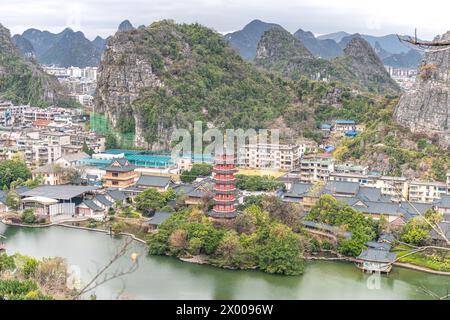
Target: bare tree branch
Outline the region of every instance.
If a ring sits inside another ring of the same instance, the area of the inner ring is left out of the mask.
[[[132,265],[126,270],[120,270],[115,272],[111,274],[107,273],[108,269],[115,263],[123,256],[127,253],[130,246],[133,241],[131,238],[127,238],[124,243],[117,251],[107,264],[99,270],[93,278],[80,290],[77,293],[73,298],[74,300],[78,299],[86,293],[93,290],[101,285],[114,279],[120,278],[126,275],[130,274],[134,272],[138,269],[139,265],[138,257],[136,254],[133,258]],[[125,289],[123,287],[122,291]]]

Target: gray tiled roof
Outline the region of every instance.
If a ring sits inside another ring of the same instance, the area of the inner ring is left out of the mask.
[[[360,187],[359,192],[358,190],[357,198],[367,201],[375,201],[390,202],[390,198],[381,194],[381,189],[373,187]]]
[[[127,172],[132,171],[136,168],[133,164],[129,163],[128,160],[124,158],[120,159],[114,159],[110,165],[106,167],[105,166],[105,170],[110,171],[123,172]],[[112,164],[116,163],[115,162],[119,163],[120,166],[113,166]],[[127,164],[128,161],[128,166]]]
[[[382,214],[399,216],[401,213],[399,210],[399,205],[395,203],[378,202],[370,201],[365,201],[363,206],[358,205],[358,203],[355,203],[352,207],[359,211],[363,213],[370,214]]]
[[[405,218],[406,222],[407,221],[419,215],[415,209],[416,209],[421,213],[419,214],[423,214],[428,210],[433,208],[432,204],[419,203],[415,203],[401,202],[399,211],[402,213]]]
[[[96,204],[95,203],[94,201],[90,200],[84,200],[83,203],[84,204],[89,208],[97,212],[100,211],[104,211],[103,208],[102,208]]]
[[[304,183],[294,183],[291,187],[289,191],[284,194],[287,197],[301,197],[307,195],[307,194],[313,186],[312,184]]]
[[[351,194],[356,195],[358,192],[360,188],[360,184],[356,182],[335,181],[328,181],[324,189],[327,191],[331,192],[332,194],[336,193],[340,193]]]
[[[394,236],[390,233],[382,233],[379,238],[378,240],[379,242],[383,241],[391,243],[392,242],[395,240]]]
[[[447,239],[450,239],[450,223],[448,222],[441,222],[440,224],[439,222],[439,227],[440,227],[442,231],[445,235]],[[434,229],[430,231],[430,235],[433,240],[444,240],[442,236],[440,235],[439,235]]]
[[[25,186],[20,186],[18,187],[14,190],[18,193],[17,194],[21,195],[25,192],[29,191],[30,189],[29,187]]]
[[[206,192],[202,190],[201,191],[201,186],[197,186],[192,184],[183,184],[181,185],[175,186],[175,190],[177,193],[182,192],[188,196],[194,198],[201,198],[205,196]]]
[[[436,201],[435,204],[437,207],[442,208],[450,208],[450,195],[443,195],[441,199]]]
[[[374,241],[369,241],[364,244],[369,248],[381,250],[390,251],[391,247],[390,245],[386,243],[382,243]]]
[[[156,212],[154,216],[153,216],[149,222],[150,225],[159,225],[162,223],[172,215],[172,213],[166,212]]]
[[[60,200],[69,200],[82,195],[87,192],[93,191],[99,188],[92,186],[86,186],[64,185],[57,185],[53,186],[41,186],[31,189],[20,194],[23,197],[36,197],[40,196]]]
[[[395,261],[397,255],[395,253],[391,253],[387,251],[381,250],[371,249],[367,249],[362,252],[357,258],[358,259],[368,261],[384,263],[391,263]]]
[[[159,176],[141,175],[137,182],[136,183],[137,186],[154,187],[165,187],[170,184],[171,180],[171,177],[163,176]]]
[[[105,195],[99,194],[95,196],[95,199],[99,202],[105,206],[109,207],[113,206],[113,203],[107,199]]]
[[[127,198],[125,193],[119,190],[108,190],[107,193],[110,197],[116,201],[116,200],[121,201],[125,200]]]

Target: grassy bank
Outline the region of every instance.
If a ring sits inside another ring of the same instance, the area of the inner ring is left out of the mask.
[[[411,249],[405,246],[400,246],[394,247],[393,251],[397,254],[399,258],[399,262],[408,263],[427,268],[434,270],[441,271],[450,272],[450,253],[443,254],[439,254],[434,252],[427,253],[421,252],[402,257],[413,251]]]

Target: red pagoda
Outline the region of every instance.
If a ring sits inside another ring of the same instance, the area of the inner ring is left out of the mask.
[[[214,208],[209,212],[209,216],[213,218],[218,218],[229,219],[234,218],[238,215],[235,207],[236,201],[236,187],[235,185],[236,181],[235,174],[236,170],[235,163],[235,155],[219,155],[215,158],[213,170],[213,176],[214,184],[213,188],[214,194]]]

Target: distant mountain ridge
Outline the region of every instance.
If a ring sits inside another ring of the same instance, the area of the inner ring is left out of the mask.
[[[251,60],[255,57],[258,44],[263,34],[268,30],[273,27],[281,27],[277,24],[271,23],[267,23],[256,19],[247,24],[242,30],[231,33],[225,35],[225,37],[229,42],[232,47],[236,49],[245,60]]]
[[[333,40],[327,39],[321,40],[315,37],[313,33],[309,31],[304,31],[300,29],[294,33],[294,36],[301,41],[310,52],[316,56],[329,60],[339,56],[343,54],[342,48]]]
[[[102,49],[99,48],[86,38],[82,32],[76,32],[69,28],[67,28],[61,32],[56,34],[46,31],[42,31],[35,29],[28,29],[21,35],[33,46],[36,56],[36,60],[42,64],[53,65],[61,67],[68,67],[72,66],[81,67],[90,67],[97,66],[100,60]]]
[[[352,34],[342,31],[315,37],[313,33],[299,28],[293,35],[300,40],[307,49],[315,56],[330,60],[344,54],[343,50],[354,37],[361,37],[370,44],[383,62],[390,63],[395,67],[416,68],[418,63],[418,59],[412,59],[412,55],[405,55],[411,48],[400,42],[396,35],[392,34],[379,37],[361,34]],[[272,23],[267,23],[260,20],[253,20],[241,30],[225,35],[225,37],[230,43],[241,55],[245,60],[251,60],[255,57],[258,44],[263,34],[272,27],[281,27],[280,25]]]
[[[339,81],[364,91],[383,93],[395,93],[399,92],[399,87],[390,77],[379,58],[369,43],[360,37],[356,37],[351,40],[344,49],[344,54],[330,61],[315,57],[299,40],[286,30],[281,27],[274,27],[264,33],[258,46],[255,61],[257,65],[269,70],[280,73],[284,76],[294,79],[298,79],[304,77],[315,80],[320,80],[324,79],[334,81]]]
[[[117,31],[120,32],[124,32],[129,31],[134,29],[134,27],[129,20],[123,20],[125,21],[121,22],[119,26]]]

